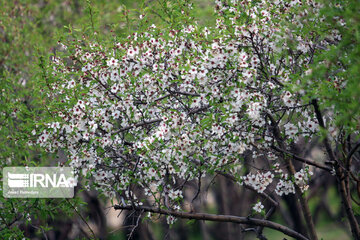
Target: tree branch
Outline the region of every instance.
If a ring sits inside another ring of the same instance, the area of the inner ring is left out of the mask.
[[[132,210],[141,212],[141,211],[145,212],[149,212],[181,218],[190,219],[211,221],[222,222],[229,222],[241,224],[245,224],[266,227],[279,231],[291,237],[301,240],[308,240],[308,238],[293,230],[287,227],[277,223],[266,220],[259,219],[246,217],[241,217],[229,215],[221,215],[202,213],[193,213],[181,212],[144,206],[126,206],[114,205],[114,210]]]
[[[346,161],[347,162],[349,161],[353,154],[355,154],[355,153],[360,146],[360,140],[358,140],[356,144],[351,150],[347,156]]]
[[[319,168],[330,172],[332,169],[332,168],[325,166],[321,164],[315,162],[311,160],[304,158],[301,157],[291,153],[274,145],[270,147],[277,151],[283,153],[291,155],[294,159],[302,162]]]

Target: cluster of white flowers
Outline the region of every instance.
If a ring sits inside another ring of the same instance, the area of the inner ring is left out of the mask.
[[[274,175],[269,171],[270,172],[263,173],[249,174],[240,178],[243,180],[243,183],[254,188],[257,191],[261,193],[264,192],[268,185],[273,182]]]
[[[287,93],[286,91],[282,97],[282,99],[284,103],[287,107],[293,107],[295,104],[295,100],[294,102],[293,96],[288,90]]]
[[[171,216],[167,216],[166,221],[167,219],[167,224],[169,224],[170,225],[175,223],[176,222],[176,218],[175,217],[170,215]]]
[[[253,208],[254,211],[258,213],[261,213],[263,211],[264,207],[261,202],[259,202],[255,204]]]
[[[287,136],[292,139],[296,139],[296,136],[298,132],[298,128],[293,124],[292,123],[288,123],[284,125],[285,131],[286,136]]]
[[[259,102],[251,102],[248,107],[247,112],[250,118],[254,120],[258,120],[260,117],[260,113],[262,109],[263,104]]]
[[[309,178],[313,173],[306,168],[304,169],[306,170],[302,169],[294,174],[294,182],[293,180],[289,178],[288,174],[286,174],[282,173],[282,170],[277,171],[282,174],[281,175],[280,179],[276,186],[275,192],[279,195],[281,196],[283,195],[287,195],[291,193],[295,193],[295,184],[299,187],[302,192],[306,191],[308,188],[308,182]]]
[[[313,172],[312,172],[307,169],[301,169],[301,170],[297,172],[294,174],[295,184],[298,185],[302,192],[306,191],[308,189],[309,185],[307,184],[310,176],[313,175]]]
[[[280,196],[285,195],[287,195],[291,193],[295,193],[295,187],[292,181],[290,180],[286,180],[280,179],[276,186],[275,192]],[[284,177],[287,178],[287,174],[286,173]]]

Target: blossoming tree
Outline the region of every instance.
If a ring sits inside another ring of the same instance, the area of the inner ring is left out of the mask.
[[[121,40],[115,37],[111,42],[73,38],[59,43],[63,50],[53,57],[49,66],[43,66],[43,79],[48,86],[42,90],[47,102],[47,111],[51,117],[48,122],[40,123],[33,133],[37,138],[36,143],[51,153],[65,148],[71,166],[76,170],[86,189],[94,188],[110,198],[119,200],[113,208],[166,215],[169,224],[180,218],[227,222],[256,226],[253,230],[260,239],[266,239],[261,232],[265,226],[282,232],[297,239],[318,239],[305,194],[311,177],[328,172],[335,176],[342,202],[354,239],[360,239],[359,224],[353,212],[350,186],[359,182],[352,158],[360,143],[353,143],[358,129],[342,131],[334,120],[335,110],[321,107],[323,99],[316,95],[310,96],[303,84],[325,80],[312,78],[314,58],[341,42],[342,36],[336,28],[325,22],[320,12],[324,6],[314,1],[245,1],[224,1],[216,0],[216,27],[208,28],[199,26],[188,15],[192,5],[182,0],[168,16],[180,15],[184,21],[165,28],[159,28],[152,25]],[[184,211],[185,191],[189,182],[198,182],[200,192],[202,178],[214,175],[222,175],[258,194],[259,201],[253,204],[253,214],[249,216],[219,215]],[[298,211],[302,213],[305,220],[306,230],[304,234],[269,220],[280,204],[280,198],[292,194],[298,202]],[[293,146],[304,140],[308,142],[317,141],[324,146],[328,157],[327,162],[319,162],[294,152]],[[346,87],[346,81],[331,70],[328,74],[328,87],[340,92]],[[316,22],[328,27],[326,32],[306,31],[305,25]],[[349,140],[340,155],[335,151],[345,138]],[[145,13],[138,19],[142,23],[148,21]],[[244,156],[251,158],[251,163],[244,161]],[[341,9],[341,4],[333,7]]]

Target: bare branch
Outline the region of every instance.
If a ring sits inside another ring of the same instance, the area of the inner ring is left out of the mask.
[[[193,213],[181,212],[170,210],[156,208],[144,206],[126,206],[114,205],[114,210],[131,210],[149,212],[181,218],[190,219],[210,221],[223,222],[229,222],[241,224],[246,224],[250,225],[267,227],[281,232],[287,235],[296,239],[303,240],[309,240],[305,236],[287,227],[277,223],[266,220],[259,219],[247,217],[241,217],[229,215],[222,215],[202,213]]]

